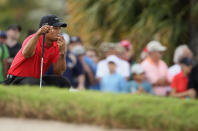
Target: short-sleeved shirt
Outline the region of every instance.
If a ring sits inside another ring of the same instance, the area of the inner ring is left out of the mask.
[[[117,57],[116,61],[117,63],[117,67],[116,69],[117,73],[124,77],[129,77],[130,75],[130,64],[128,62]],[[108,63],[106,59],[102,60],[97,64],[97,66],[96,77],[98,78],[102,78],[104,76],[109,74]]]
[[[123,78],[125,77],[123,77],[117,73],[113,73],[115,74],[104,75],[106,76],[102,77],[101,84],[101,90],[104,92],[120,93],[123,93],[121,92],[126,93],[127,91],[126,84],[126,80]]]
[[[4,79],[3,74],[4,76],[3,71],[3,59],[5,59],[9,58],[9,53],[6,45],[2,43],[1,42],[2,45],[0,47],[0,81],[1,83]]]
[[[85,62],[91,69],[95,76],[97,68],[97,67],[93,60],[88,56],[84,56],[84,60]]]
[[[65,57],[66,61],[66,65],[67,67],[64,73],[63,72],[63,77],[67,78],[70,82],[73,87],[77,87],[78,85],[78,76],[84,74],[84,70],[80,61],[74,54],[69,51],[67,51],[66,58]],[[54,74],[53,72],[53,68],[52,64],[48,70],[47,69],[46,75],[50,75]]]
[[[84,56],[83,59],[84,61],[88,66],[91,70],[95,78],[96,75],[97,67],[93,60],[88,56]],[[89,77],[87,73],[85,73],[85,78],[86,76],[85,83],[86,87],[88,87],[90,89],[99,90],[99,86],[97,82],[95,83],[97,84],[93,85],[90,83]]]
[[[34,35],[34,34],[25,39],[22,45],[22,47],[17,54],[14,59],[8,72],[8,74],[16,76],[25,77],[29,77],[38,78],[40,77],[41,65],[42,44],[42,37],[41,35],[37,43],[34,55],[29,58],[25,58],[22,53],[23,49],[28,42]],[[43,74],[44,74],[52,63],[56,63],[58,59],[59,54],[59,50],[58,46],[56,42],[53,42],[53,45],[49,47],[48,47],[46,43],[45,42],[45,47],[43,63]]]
[[[177,74],[179,74],[181,71],[181,66],[178,64],[176,64],[172,66],[168,69],[168,72],[170,77],[171,83],[173,79]]]
[[[184,75],[184,74],[182,71],[174,77],[172,83],[171,84],[171,88],[177,89],[176,90],[177,93],[185,92],[187,89],[188,81],[188,77]]]
[[[139,84],[140,83],[137,83],[134,79],[133,81],[129,81],[127,84],[127,88],[131,94],[132,93],[138,92],[137,91],[140,86],[143,87],[143,88],[147,93],[152,94],[153,94],[152,87],[152,86],[149,82],[145,81]]]
[[[169,82],[170,80],[168,73],[168,67],[165,63],[164,61],[160,60],[158,64],[159,65],[157,65],[153,63],[152,62],[148,57],[147,59],[142,62],[141,65],[144,68],[145,72],[146,80],[152,84],[156,83],[158,80],[164,78],[168,80]],[[169,87],[165,86],[155,86],[153,89],[154,94],[156,95],[165,96],[167,91]]]
[[[106,59],[99,61],[97,65],[96,77],[98,78],[102,78],[104,75],[109,74],[109,72]]]

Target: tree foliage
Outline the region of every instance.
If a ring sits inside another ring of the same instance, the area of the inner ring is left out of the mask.
[[[111,41],[115,42],[119,41],[123,39],[129,39],[134,44],[136,57],[137,57],[145,45],[151,40],[158,40],[168,47],[170,53],[165,56],[167,62],[171,62],[171,55],[172,57],[174,47],[180,44],[188,43],[189,37],[189,21],[190,1],[186,0],[162,0],[164,1],[156,0],[68,0],[68,14],[69,30],[72,35],[77,35],[81,36],[85,43],[100,45],[99,44],[104,41]]]
[[[28,12],[36,7],[36,4],[33,0],[32,2],[25,0],[19,0],[21,1],[15,0],[3,0],[3,2],[0,2],[0,30],[6,30],[9,25],[13,24],[17,24],[21,25],[23,30],[22,35],[23,40],[26,35],[26,31],[25,33],[24,30],[32,29],[33,24],[29,24],[32,23],[27,19],[28,15],[27,17]]]
[[[49,14],[55,14],[60,17],[63,18],[64,18],[65,0],[59,0],[53,3],[54,4],[50,3],[50,0],[35,0],[31,1],[27,0],[0,0],[0,30],[6,30],[9,25],[14,24],[18,24],[22,26],[22,35],[21,40],[22,42],[27,35],[27,31],[30,30],[37,30],[38,28],[39,22],[42,16]]]

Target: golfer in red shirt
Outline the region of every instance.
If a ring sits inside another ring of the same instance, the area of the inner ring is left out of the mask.
[[[15,57],[10,68],[8,72],[7,78],[4,82],[4,84],[22,84],[39,85],[39,81],[41,70],[41,64],[42,44],[43,38],[42,34],[45,34],[45,39],[43,67],[43,74],[46,74],[45,73],[51,64],[53,64],[55,76],[44,76],[43,78],[43,82],[45,85],[49,85],[68,86],[68,84],[67,80],[62,77],[61,77],[66,68],[65,53],[66,55],[66,44],[64,38],[60,35],[60,31],[61,27],[66,27],[67,25],[65,23],[59,22],[59,18],[57,16],[53,15],[49,15],[42,17],[42,18],[40,22],[40,27],[35,34],[28,36],[24,41],[21,48]]]

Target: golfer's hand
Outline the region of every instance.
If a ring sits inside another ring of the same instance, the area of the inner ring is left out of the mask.
[[[43,25],[37,32],[38,35],[40,35],[48,33],[49,31],[52,27],[52,26],[47,25]]]
[[[59,35],[58,37],[57,44],[58,45],[60,54],[65,54],[66,52],[66,44],[65,40],[63,36]]]

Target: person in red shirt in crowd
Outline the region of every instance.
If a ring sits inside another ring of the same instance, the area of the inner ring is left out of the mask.
[[[180,98],[184,98],[188,97],[192,98],[192,99],[196,97],[196,93],[193,89],[189,89],[187,88],[188,84],[188,76],[190,73],[192,69],[193,63],[192,59],[188,58],[189,57],[185,57],[181,59],[180,62],[182,70],[181,72],[174,77],[172,83],[171,82],[171,87],[172,87],[170,95],[174,97]]]
[[[66,55],[66,46],[64,38],[60,35],[60,31],[61,27],[65,27],[68,25],[67,24],[60,22],[58,17],[54,15],[46,15],[48,16],[43,16],[40,22],[40,28],[34,34],[27,37],[24,41],[21,48],[15,57],[8,72],[7,78],[4,82],[4,84],[20,84],[39,85],[39,81],[41,70],[41,64],[42,44],[43,38],[42,34],[45,34],[45,44],[43,68],[43,74],[46,74],[45,73],[51,64],[53,63],[55,76],[45,76],[43,77],[43,81],[44,85],[55,85],[63,87],[64,86],[69,86],[69,84],[67,80],[62,77],[61,77],[66,68],[65,53]]]

